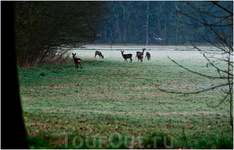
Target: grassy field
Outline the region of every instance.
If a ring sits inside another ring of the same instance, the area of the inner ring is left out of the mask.
[[[133,63],[125,63],[119,51],[102,50],[105,59],[93,58],[95,50],[86,50],[74,51],[82,60],[83,69],[76,71],[75,66],[71,58],[68,63],[60,64],[38,64],[30,68],[18,68],[20,83],[20,90],[25,122],[29,137],[33,141],[38,141],[36,138],[40,137],[39,144],[32,144],[30,148],[49,148],[53,147],[62,148],[172,148],[233,148],[233,134],[229,124],[228,103],[223,103],[220,107],[212,108],[207,105],[216,105],[223,97],[221,90],[219,89],[199,94],[191,95],[174,94],[161,92],[157,87],[171,90],[187,92],[200,90],[225,81],[207,79],[188,72],[180,68],[169,60],[167,55],[189,68],[211,75],[215,75],[215,70],[209,67],[206,67],[206,63],[200,54],[195,51],[150,51],[152,58],[151,60],[146,60],[142,63],[138,63],[137,59],[133,58]],[[131,53],[135,56],[135,50],[126,50],[126,53]]]

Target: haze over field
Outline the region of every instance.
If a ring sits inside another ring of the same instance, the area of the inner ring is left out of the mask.
[[[132,53],[133,57],[133,62],[138,62],[137,58],[135,57],[136,55],[137,50],[138,51],[142,52],[142,48],[146,48],[145,52],[144,53],[144,57],[143,62],[148,62],[145,57],[146,52],[149,52],[151,55],[151,61],[159,60],[168,59],[168,56],[173,59],[177,60],[181,60],[200,61],[204,61],[205,63],[205,59],[201,53],[190,46],[191,47],[185,46],[176,46],[178,47],[172,46],[130,46],[132,45],[124,46],[120,46],[122,45],[116,46],[112,46],[112,50],[110,46],[111,45],[86,45],[82,48],[77,49],[75,48],[68,52],[69,56],[72,57],[71,53],[77,53],[77,55],[75,56],[85,59],[94,59],[94,57],[95,51],[99,51],[103,54],[105,59],[103,60],[117,60],[122,61],[124,60],[121,53],[121,50],[124,50],[124,54]],[[208,51],[212,51],[212,56],[215,57],[222,57],[221,53],[215,48],[205,46],[201,48]],[[96,59],[99,59],[99,56],[96,56]],[[174,49],[177,48],[176,50]]]

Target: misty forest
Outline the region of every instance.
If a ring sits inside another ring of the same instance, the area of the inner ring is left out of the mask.
[[[25,133],[25,144],[22,148],[40,148],[44,149],[57,148],[81,149],[90,148],[124,149],[133,148],[140,149],[157,148],[188,149],[233,148],[233,1],[100,1],[82,1],[62,2],[44,1],[34,2],[20,1],[14,3],[14,43],[17,77],[19,85],[19,99],[21,103],[22,113],[16,114],[22,117]]]

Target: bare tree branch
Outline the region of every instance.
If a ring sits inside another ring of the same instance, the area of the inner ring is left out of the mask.
[[[167,90],[159,88],[156,84],[155,87],[156,87],[161,91],[163,92],[177,94],[197,94],[208,91],[221,87],[223,87],[229,85],[229,83],[224,83],[226,84],[222,84],[211,87],[203,90],[192,92],[182,92]]]
[[[217,70],[218,70],[219,73],[220,71],[225,73],[231,76],[232,76],[234,75],[229,72],[225,70],[221,69],[212,63],[208,57],[203,53],[203,55],[202,53],[203,57],[205,57],[208,62]],[[194,47],[195,48],[199,51],[202,52],[202,50],[196,46],[192,43],[192,44]],[[221,78],[223,78],[222,76]],[[226,76],[225,78],[227,78]]]
[[[186,68],[183,66],[179,64],[174,60],[172,59],[168,56],[169,59],[174,63],[180,67],[192,73],[205,77],[212,79],[227,79],[227,77],[221,77],[209,76],[195,71],[189,70],[191,69]]]
[[[227,98],[229,95],[229,93],[225,95],[223,99],[219,102],[220,103],[214,106],[212,106],[207,103],[208,106],[212,108],[216,108],[220,106]]]
[[[224,10],[229,13],[230,13],[231,16],[233,16],[233,12],[232,12],[228,10],[222,6],[217,3],[219,2],[213,1],[211,2]]]

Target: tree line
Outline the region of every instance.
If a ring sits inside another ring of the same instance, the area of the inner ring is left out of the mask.
[[[109,20],[103,24],[104,28],[99,34],[99,40],[95,41],[98,43],[112,43],[110,44],[119,43],[142,44],[149,45],[147,44],[168,45],[181,45],[189,43],[191,41],[203,44],[208,42],[201,39],[200,33],[204,33],[213,41],[217,40],[212,32],[208,31],[205,25],[200,24],[193,18],[205,19],[209,22],[214,22],[218,19],[211,16],[207,16],[206,18],[201,18],[201,13],[195,10],[191,12],[192,8],[191,6],[191,2],[162,1],[123,1],[119,2],[113,1],[108,3],[110,9],[108,15]],[[203,2],[192,2],[192,6],[201,9],[205,12],[212,8],[213,4],[209,2]],[[179,9],[188,12],[194,16],[194,18],[185,17],[187,16],[175,12],[171,9]],[[222,5],[228,9],[233,9],[232,2],[221,2],[221,6]],[[220,16],[225,12],[219,10],[216,6],[212,11],[212,13],[217,14],[218,12]]]
[[[106,5],[102,2],[48,2],[44,1],[42,2],[14,2],[14,24],[15,40],[15,44],[17,59],[18,64],[21,66],[27,63],[31,64],[37,62],[41,62],[44,58],[48,56],[52,57],[58,55],[56,56],[61,56],[69,50],[69,48],[78,47],[85,43],[92,42],[96,40],[96,32],[101,29],[100,23],[106,20],[105,13],[107,9]]]
[[[208,2],[187,2],[165,1],[129,1],[89,2],[85,1],[71,2],[44,2],[14,2],[15,18],[14,16],[15,36],[15,42],[17,61],[20,66],[27,64],[32,64],[38,62],[42,62],[44,58],[48,57],[61,56],[67,52],[71,48],[76,48],[88,43],[117,44],[141,44],[148,45],[152,44],[161,45],[182,45],[190,42],[202,44],[209,43],[218,43],[220,39],[212,30],[214,30],[218,33],[231,33],[228,40],[233,41],[232,34],[232,28],[220,28],[214,24],[225,25],[227,21],[233,20],[225,13],[228,13],[219,7],[215,7],[214,3]],[[233,10],[233,1],[217,3],[222,7],[228,10]],[[213,29],[207,27],[208,24],[213,25]],[[209,39],[204,41],[204,36]],[[203,16],[207,11],[209,14]],[[183,14],[178,12],[187,12]],[[188,15],[193,16],[188,18]],[[207,23],[201,23],[205,21]]]

